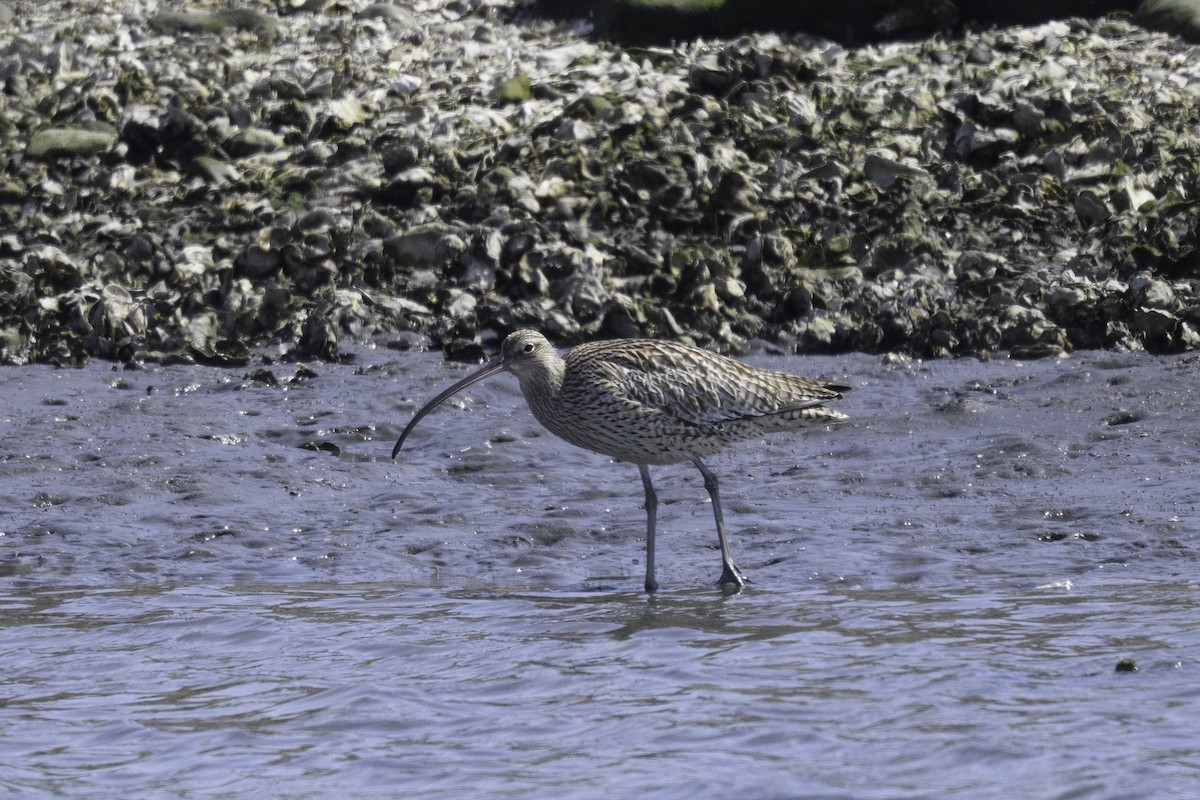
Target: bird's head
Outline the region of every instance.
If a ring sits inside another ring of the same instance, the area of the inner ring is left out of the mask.
[[[551,344],[541,333],[531,330],[519,330],[509,335],[502,344],[500,355],[489,362],[476,372],[461,380],[439,394],[417,411],[398,439],[391,454],[394,460],[411,431],[422,418],[449,397],[479,381],[503,371],[510,372],[517,377],[525,394],[543,392],[554,386],[556,381],[561,384],[563,367],[562,362]]]
[[[502,343],[500,357],[504,369],[510,372],[523,382],[537,379],[552,369],[559,357],[549,341],[539,332],[532,330],[519,330],[509,335]]]

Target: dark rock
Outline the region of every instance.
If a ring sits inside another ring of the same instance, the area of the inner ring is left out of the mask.
[[[1200,0],[1144,0],[1138,5],[1134,20],[1140,25],[1180,36],[1192,42],[1200,42]]]
[[[1023,0],[867,0],[842,4],[805,0],[783,3],[773,0],[538,0],[538,10],[551,17],[593,17],[601,34],[624,40],[645,41],[665,41],[704,37],[729,36],[752,31],[802,32],[840,41],[859,42],[899,37],[924,36],[971,22],[1007,25],[1030,25],[1054,19],[1100,16],[1115,11],[1131,11],[1138,5],[1136,0],[1051,0],[1033,5]],[[1153,3],[1187,3],[1195,0],[1147,0]],[[1174,20],[1183,12],[1173,11],[1168,15]]]

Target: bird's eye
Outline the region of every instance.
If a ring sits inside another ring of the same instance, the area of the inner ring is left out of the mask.
[[[536,346],[532,343],[527,343],[523,346],[522,351],[524,353],[532,353]]]

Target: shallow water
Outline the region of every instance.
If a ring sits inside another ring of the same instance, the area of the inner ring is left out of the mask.
[[[722,595],[710,507],[698,474],[689,466],[658,468],[660,594],[641,594],[644,514],[636,469],[567,446],[537,428],[511,379],[499,376],[422,421],[396,464],[387,458],[399,430],[422,401],[466,371],[435,356],[362,348],[353,366],[319,365],[308,379],[287,364],[272,367],[281,387],[243,378],[247,371],[175,366],[123,373],[98,364],[76,372],[14,367],[0,371],[0,503],[0,788],[23,797],[456,797],[1037,798],[1194,797],[1200,776],[1199,685],[1200,618],[1197,358],[1084,352],[1062,361],[953,361],[889,365],[874,357],[749,359],[855,386],[840,404],[850,422],[746,444],[708,461],[721,481],[734,554],[753,582],[741,595]],[[1137,673],[1116,673],[1119,658],[1136,659]]]

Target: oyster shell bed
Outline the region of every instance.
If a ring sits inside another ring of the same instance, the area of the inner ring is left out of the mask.
[[[0,306],[0,361],[80,364],[88,358],[244,363],[255,346],[273,344],[290,357],[337,359],[342,340],[376,340],[402,347],[441,345],[451,357],[478,358],[486,341],[517,327],[535,327],[561,343],[628,334],[668,337],[733,351],[764,342],[783,351],[900,351],[922,356],[1061,353],[1074,348],[1193,349],[1200,346],[1197,233],[1200,163],[1200,63],[1193,45],[1116,19],[1074,20],[849,50],[818,39],[768,34],[636,50],[589,38],[586,26],[537,19],[520,3],[484,0],[390,4],[309,2],[284,15],[267,5],[233,9],[202,3],[172,11],[142,2],[13,4],[0,21]]]

